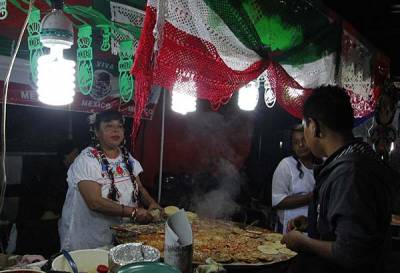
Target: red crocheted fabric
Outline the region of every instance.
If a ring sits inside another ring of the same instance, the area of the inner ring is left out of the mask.
[[[312,92],[310,89],[305,89],[286,73],[282,66],[275,62],[271,62],[267,69],[267,76],[270,83],[272,89],[275,93],[277,101],[280,105],[285,110],[292,115],[300,119],[302,118],[302,110],[303,104],[306,99]]]
[[[135,54],[134,63],[131,72],[135,77],[135,93],[134,95],[135,107],[131,139],[133,145],[139,129],[141,116],[148,98],[150,90],[152,84],[153,72],[151,59],[154,45],[154,38],[152,32],[154,28],[156,20],[156,10],[148,5],[146,8],[146,14],[142,31],[137,49]]]
[[[137,132],[140,122],[141,115],[148,97],[151,85],[158,85],[172,92],[174,84],[179,78],[181,74],[187,73],[192,75],[196,85],[197,97],[201,99],[205,99],[210,102],[214,110],[216,110],[230,99],[233,92],[237,90],[245,84],[257,78],[266,68],[269,63],[268,59],[256,62],[243,71],[236,71],[227,66],[218,54],[214,45],[197,37],[188,34],[178,29],[169,23],[165,23],[163,31],[164,35],[158,54],[153,60],[155,61],[153,66],[151,62],[153,55],[154,40],[152,32],[155,24],[156,14],[156,10],[148,6],[146,9],[146,15],[143,29],[138,48],[135,54],[135,59],[132,71],[135,78],[135,104],[134,125],[135,131],[133,139]]]

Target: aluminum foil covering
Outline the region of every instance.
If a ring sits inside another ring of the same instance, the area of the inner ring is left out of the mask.
[[[112,248],[109,253],[109,257],[110,271],[116,273],[119,267],[130,263],[148,261],[155,262],[160,260],[160,251],[153,247],[139,243],[129,243],[125,244],[122,244]]]

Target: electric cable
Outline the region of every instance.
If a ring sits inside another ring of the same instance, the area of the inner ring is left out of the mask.
[[[10,64],[4,81],[3,92],[2,109],[1,132],[1,168],[0,191],[0,215],[1,215],[3,208],[7,183],[6,168],[6,121],[7,105],[8,87],[11,75],[12,69],[22,41],[24,33],[27,27],[30,15],[33,9],[34,4],[35,0],[30,0],[28,12],[24,23],[22,28],[13,54],[12,55]]]

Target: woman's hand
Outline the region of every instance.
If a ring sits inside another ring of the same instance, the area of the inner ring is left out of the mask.
[[[133,220],[138,222],[141,223],[148,223],[152,221],[152,216],[149,212],[149,211],[143,208],[137,208],[135,214],[133,218],[134,218]]]
[[[306,217],[302,215],[288,221],[287,228],[287,232],[289,232],[293,230],[297,230],[303,232],[307,229],[308,223],[307,217]]]
[[[163,208],[156,202],[151,202],[148,207],[148,211],[150,211],[156,209],[160,209],[162,212]]]
[[[157,222],[161,220],[162,219],[166,218],[166,215],[164,210],[158,203],[154,202],[151,202],[148,208],[149,213],[153,216],[153,221]]]

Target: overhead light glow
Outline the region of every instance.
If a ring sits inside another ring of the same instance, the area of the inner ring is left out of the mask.
[[[50,55],[44,55],[38,58],[38,73],[37,90],[40,101],[46,104],[57,106],[65,105],[72,103],[75,92],[75,62],[71,60],[67,60],[63,58],[63,48],[54,46],[50,50]]]
[[[63,5],[63,1],[59,0],[53,1],[53,10],[43,18],[41,25],[41,33],[40,40],[44,46],[50,48],[50,53],[42,56],[38,58],[38,69],[37,92],[40,101],[46,104],[57,106],[66,105],[72,103],[75,92],[75,61],[63,59],[63,50],[70,48],[73,43],[74,36],[72,23],[64,14],[62,10]]]
[[[196,111],[197,97],[197,91],[196,84],[193,79],[193,77],[186,79],[179,79],[174,85],[172,92],[172,104],[171,109],[176,112],[185,115],[189,112],[193,112]]]
[[[253,81],[240,88],[239,90],[238,101],[238,105],[240,109],[246,111],[250,111],[254,110],[257,105],[259,97],[259,94],[257,81]]]
[[[390,153],[391,153],[395,150],[395,146],[394,142],[391,142],[390,149]]]

